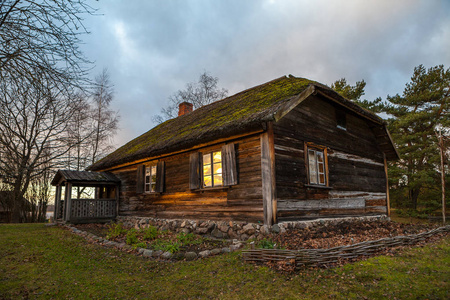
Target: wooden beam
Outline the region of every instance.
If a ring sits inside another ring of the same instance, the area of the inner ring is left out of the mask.
[[[61,203],[61,185],[57,185],[56,187],[55,196],[54,215],[54,220],[56,221],[58,218],[58,214],[60,210]]]
[[[389,190],[388,175],[388,171],[386,155],[383,152],[384,164],[385,173],[386,181],[386,199],[387,215],[389,218],[390,214],[390,201]]]
[[[270,121],[268,124],[268,130],[261,134],[261,162],[262,184],[263,207],[264,215],[264,225],[270,225],[276,223],[277,204],[276,199],[276,189],[275,166],[275,155],[274,142],[273,125]]]
[[[116,185],[115,187],[115,191],[116,207],[116,217],[120,216],[119,215],[119,208],[120,192],[119,188],[120,190],[120,185]]]
[[[65,192],[65,216],[64,220],[68,222],[70,222],[71,212],[71,207],[72,189],[72,184],[70,183],[66,183]]]

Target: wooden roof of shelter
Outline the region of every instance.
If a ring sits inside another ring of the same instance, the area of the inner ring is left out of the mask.
[[[197,109],[190,113],[168,120],[129,142],[104,158],[91,165],[87,170],[106,170],[122,164],[131,163],[138,160],[161,155],[193,147],[201,143],[209,142],[214,140],[244,133],[253,130],[260,130],[265,129],[265,123],[269,121],[277,121],[311,95],[319,94],[325,98],[349,109],[355,113],[371,121],[379,130],[375,133],[379,142],[383,147],[382,151],[386,154],[387,159],[398,159],[398,154],[386,128],[384,120],[371,112],[346,99],[327,86],[314,81],[288,75],[254,87]]]
[[[92,185],[101,184],[117,184],[121,182],[114,174],[107,172],[97,172],[85,171],[63,170],[58,170],[51,183],[54,187],[62,182],[69,182],[73,184],[94,184]]]

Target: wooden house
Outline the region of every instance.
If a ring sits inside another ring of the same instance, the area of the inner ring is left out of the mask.
[[[282,221],[347,216],[386,215],[389,210],[386,165],[386,161],[398,159],[398,155],[382,119],[341,96],[330,88],[317,82],[288,75],[246,90],[193,111],[190,103],[181,103],[178,117],[165,122],[129,142],[90,167],[91,171],[110,171],[121,181],[118,210],[119,216],[137,216],[167,219],[228,220],[258,222],[269,225]]]

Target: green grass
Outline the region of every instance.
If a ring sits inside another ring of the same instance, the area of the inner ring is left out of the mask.
[[[268,268],[243,263],[238,252],[190,262],[158,262],[85,242],[82,238],[58,227],[46,227],[41,224],[24,224],[22,225],[0,225],[0,299],[40,298],[45,299],[78,299],[99,298],[106,299],[121,298],[171,299],[202,298],[243,299],[264,298],[292,299],[296,298],[311,299],[333,298],[342,299],[378,299],[382,298],[417,299],[450,299],[450,237],[424,248],[415,248],[403,251],[395,257],[380,256],[334,269],[306,270],[296,275],[287,275],[278,273]]]

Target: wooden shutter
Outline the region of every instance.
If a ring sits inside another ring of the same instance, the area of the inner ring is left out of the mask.
[[[145,165],[139,165],[137,169],[137,174],[136,187],[136,191],[139,195],[140,194],[144,193],[145,177]]]
[[[233,144],[227,144],[222,147],[222,160],[223,174],[224,186],[236,185],[238,182],[237,170],[236,166],[236,162],[235,145]]]
[[[197,153],[192,153],[190,156],[190,189],[199,189],[201,184],[200,175],[200,153],[196,152]]]
[[[165,172],[165,162],[163,161],[159,161],[157,164],[156,183],[156,192],[160,192],[160,193],[164,192],[164,188]]]

